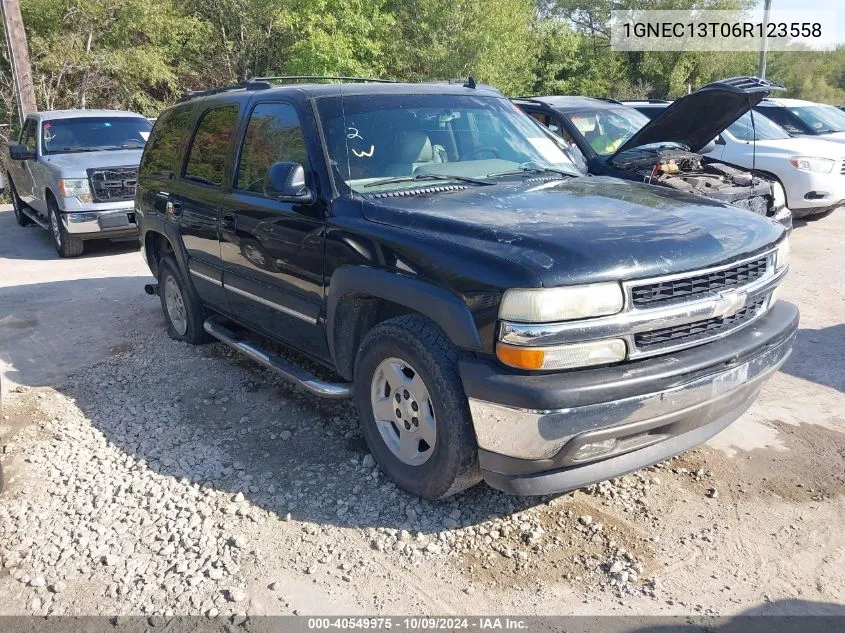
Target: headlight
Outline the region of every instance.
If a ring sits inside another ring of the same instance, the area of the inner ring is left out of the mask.
[[[498,343],[497,348],[497,356],[501,362],[512,367],[531,370],[556,370],[582,367],[619,362],[625,359],[627,352],[627,347],[623,339],[609,339],[588,342],[546,347],[524,347]]]
[[[614,314],[620,312],[624,304],[624,298],[620,284],[615,282],[565,287],[537,289],[510,289],[505,292],[500,306],[499,315],[501,319],[519,322],[538,323],[561,321]]]
[[[836,161],[826,158],[797,156],[789,159],[789,162],[797,169],[808,172],[823,173],[830,173]]]
[[[780,242],[775,254],[775,269],[780,270],[787,266],[789,262],[790,248],[788,236]]]
[[[82,202],[88,203],[92,201],[91,191],[87,179],[60,179],[59,186],[62,197],[76,197]]]

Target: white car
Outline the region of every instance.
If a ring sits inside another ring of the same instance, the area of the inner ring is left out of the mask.
[[[755,112],[762,114],[785,130],[790,136],[799,137],[805,137],[809,136],[841,143],[845,143],[845,112],[834,106],[796,99],[780,98],[765,98],[754,107]]]
[[[845,204],[845,147],[828,136],[792,136],[768,118],[758,114],[755,107],[756,149],[753,144],[751,115],[747,112],[717,137],[715,147],[704,155],[711,159],[768,174],[782,185],[786,199],[786,206],[794,218],[826,214]],[[650,118],[669,105],[668,101],[625,102]],[[777,101],[795,101],[787,98]]]
[[[784,130],[765,117],[755,116],[756,144],[752,143],[753,138],[751,116],[746,114],[730,126],[717,137],[715,149],[705,155],[710,158],[749,169],[753,167],[776,178],[785,189],[786,204],[795,218],[825,214],[845,205],[845,145],[818,137],[792,137]]]

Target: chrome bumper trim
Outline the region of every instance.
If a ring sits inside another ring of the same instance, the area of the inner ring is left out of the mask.
[[[680,326],[712,318],[730,316],[744,306],[771,294],[783,280],[788,271],[788,265],[775,273],[772,262],[772,272],[751,284],[708,296],[703,299],[661,307],[629,309],[615,315],[575,321],[543,324],[500,322],[499,340],[512,345],[523,346],[550,346],[606,338],[622,338],[627,341],[629,359],[638,359],[680,350],[699,345],[727,336],[748,325],[765,313],[769,307],[768,303],[753,317],[732,328],[709,337],[641,350],[635,344],[634,335],[674,326]],[[656,280],[640,280],[629,283],[626,292],[630,299],[630,286],[651,283]]]
[[[137,223],[129,221],[128,216],[134,212],[134,207],[125,209],[114,209],[99,211],[93,211],[62,213],[60,216],[65,229],[70,234],[85,234],[100,233],[107,234],[113,232],[137,229]],[[101,219],[117,218],[120,216],[126,217],[126,222],[115,226],[102,228]]]
[[[742,412],[744,404],[753,400],[765,380],[786,361],[791,352],[794,335],[779,345],[736,367],[703,377],[672,389],[609,402],[563,409],[538,410],[514,408],[473,398],[468,399],[479,448],[499,454],[524,459],[549,459],[561,452],[566,444],[580,435],[602,429],[619,429],[621,435],[625,434],[625,427],[635,425],[640,429],[648,420],[655,423],[648,428],[656,428],[686,416],[697,416],[698,425],[704,425],[734,410]]]

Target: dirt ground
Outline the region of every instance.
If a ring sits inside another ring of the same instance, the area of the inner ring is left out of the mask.
[[[0,210],[0,385],[0,456],[9,481],[0,498],[0,614],[356,614],[626,614],[843,613],[845,591],[845,212],[795,226],[790,273],[780,295],[801,308],[802,320],[792,357],[742,418],[702,448],[638,473],[571,494],[540,498],[514,498],[481,486],[443,503],[420,502],[385,481],[367,453],[350,403],[326,403],[304,394],[218,344],[190,347],[167,339],[158,299],[143,294],[149,275],[135,244],[102,244],[80,259],[58,260],[44,230],[18,227],[9,209]]]

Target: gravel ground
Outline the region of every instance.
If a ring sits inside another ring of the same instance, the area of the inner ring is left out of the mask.
[[[0,426],[0,447],[10,486],[0,497],[0,614],[229,614],[428,613],[721,614],[756,609],[766,612],[820,611],[845,603],[845,502],[845,283],[845,213],[797,227],[793,239],[793,271],[783,294],[802,308],[802,327],[793,357],[748,414],[709,445],[649,469],[570,494],[544,498],[514,498],[481,486],[440,504],[416,500],[384,479],[365,448],[351,404],[323,402],[299,391],[219,344],[191,347],[167,339],[156,299],[140,300],[145,273],[125,247],[102,247],[98,260],[113,282],[103,281],[111,317],[132,300],[132,314],[103,325],[87,314],[72,283],[63,293],[40,295],[30,259],[54,281],[77,278],[85,260],[49,261],[47,236],[26,230],[29,248],[0,246],[0,357],[10,366]],[[72,295],[82,318],[69,342],[45,321],[20,326],[32,316],[29,300],[57,313]],[[90,341],[101,353],[77,362],[58,376],[32,361],[40,346],[69,355]],[[1,234],[18,230],[0,210]]]

